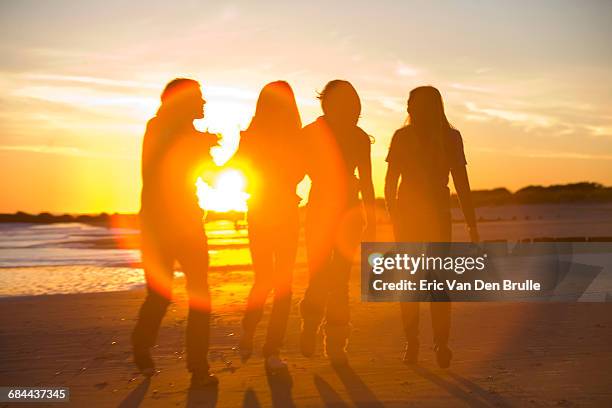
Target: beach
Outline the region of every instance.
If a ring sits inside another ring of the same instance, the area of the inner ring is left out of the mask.
[[[212,406],[225,407],[287,407],[474,406],[607,406],[612,400],[610,385],[612,363],[610,305],[605,303],[547,304],[472,303],[454,304],[451,345],[455,355],[451,369],[437,369],[432,349],[428,307],[422,307],[420,364],[411,368],[400,361],[403,339],[397,303],[367,304],[359,302],[359,282],[355,273],[351,285],[353,326],[349,350],[350,370],[336,372],[322,355],[320,344],[316,358],[306,359],[298,353],[299,323],[297,301],[301,297],[305,271],[299,270],[293,307],[283,355],[289,363],[291,379],[266,377],[262,358],[257,354],[244,365],[233,348],[236,344],[244,298],[250,276],[211,274],[211,287],[227,283],[231,290],[213,290],[214,309],[210,357],[212,368],[221,381],[217,392],[188,392],[189,377],[184,365],[183,342],[187,310],[182,279],[177,280],[176,299],[163,323],[154,356],[160,372],[149,381],[139,375],[131,361],[129,338],[138,308],[144,297],[144,290],[101,293],[10,298],[0,299],[1,352],[0,375],[2,384],[20,386],[63,386],[71,388],[71,406],[122,407]],[[266,319],[258,329],[256,345],[262,346]]]
[[[139,265],[54,264],[1,268],[2,276],[29,274],[21,294],[4,294],[0,301],[0,384],[8,386],[61,386],[70,388],[70,406],[121,407],[215,406],[220,407],[411,407],[467,406],[484,407],[609,406],[612,401],[612,325],[610,303],[454,303],[450,344],[455,356],[449,370],[437,369],[433,350],[429,306],[423,303],[420,311],[421,325],[419,365],[409,367],[400,361],[404,343],[398,303],[365,303],[360,300],[359,268],[356,257],[351,279],[352,334],[348,351],[351,366],[334,370],[323,355],[320,340],[315,358],[307,359],[298,353],[299,325],[298,303],[308,282],[302,247],[299,253],[294,282],[294,298],[283,355],[289,365],[290,377],[267,375],[259,351],[247,363],[242,363],[236,351],[244,303],[253,277],[249,265],[222,265],[221,241],[209,275],[213,309],[210,355],[211,369],[221,381],[217,390],[189,391],[189,376],[184,363],[184,335],[188,305],[182,275],[176,277],[174,301],[164,319],[153,355],[160,373],[147,380],[138,373],[131,359],[130,334],[145,294]],[[584,220],[547,221],[536,216],[526,224],[506,220],[481,224],[483,239],[496,239],[509,231],[551,233],[574,232],[576,236],[593,233],[595,224],[605,230],[610,219],[588,222]],[[108,276],[108,284],[69,286],[65,279],[71,277],[95,276],[98,282]],[[262,346],[270,304],[256,334],[256,351]],[[380,225],[379,240],[390,240],[390,225]],[[63,284],[45,287],[43,283],[55,276],[64,277]],[[32,281],[41,281],[42,290],[56,294],[39,294],[31,289]],[[455,224],[456,236],[460,241],[463,225]],[[235,237],[242,252],[244,240]],[[555,225],[546,230],[542,224]]]
[[[386,407],[612,407],[612,52],[612,0],[572,1],[271,1],[64,1],[0,0],[0,175],[0,408],[39,407],[379,408]]]

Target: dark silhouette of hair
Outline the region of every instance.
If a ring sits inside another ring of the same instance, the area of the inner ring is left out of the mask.
[[[361,113],[361,104],[360,99],[354,87],[350,82],[343,80],[333,80],[326,84],[319,96],[323,112],[326,117],[332,124],[345,125],[356,125]]]
[[[254,132],[263,136],[274,137],[278,135],[295,134],[301,129],[302,125],[300,116],[293,91],[289,84],[284,81],[276,81],[265,85],[260,94],[257,101],[255,113],[247,130],[248,133]]]
[[[408,110],[409,114],[408,123],[418,127],[430,128],[439,127],[453,128],[449,122],[445,114],[442,97],[438,89],[432,86],[422,86],[413,89],[409,94],[408,105]]]
[[[422,86],[413,89],[409,94],[408,105],[408,110],[409,116],[407,121],[414,129],[421,138],[430,138],[436,148],[431,153],[441,161],[445,161],[446,155],[444,141],[449,129],[453,129],[445,114],[442,97],[438,89],[432,86]]]
[[[201,94],[200,85],[196,80],[185,78],[176,78],[169,82],[165,87],[161,95],[161,104],[157,113],[158,117],[174,121],[184,118],[193,120],[192,115],[192,107],[194,103],[201,103]]]

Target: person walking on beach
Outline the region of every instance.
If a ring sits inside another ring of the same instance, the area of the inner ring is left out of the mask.
[[[308,200],[305,228],[309,273],[309,283],[301,303],[302,326],[300,344],[302,354],[308,357],[314,355],[319,327],[324,317],[325,351],[333,366],[347,364],[346,348],[350,331],[349,292],[349,279],[352,260],[362,235],[363,219],[359,196],[360,192],[365,206],[367,222],[364,235],[367,240],[373,240],[375,232],[374,193],[371,174],[370,138],[357,124],[361,111],[360,99],[352,84],[343,80],[335,80],[328,83],[320,94],[323,115],[303,129],[306,157],[306,170],[312,182]],[[357,168],[359,177],[354,176]]]
[[[241,356],[244,362],[251,356],[256,327],[262,317],[266,298],[274,291],[273,305],[263,348],[266,368],[273,372],[287,369],[286,363],[279,356],[285,333],[291,307],[293,269],[295,264],[298,243],[299,223],[298,205],[301,200],[296,193],[296,186],[304,176],[301,142],[301,120],[293,92],[289,84],[283,80],[267,84],[262,90],[257,101],[255,114],[247,130],[242,132],[239,147],[232,161],[242,168],[247,176],[248,208],[247,214],[249,242],[254,274],[254,283],[249,294],[245,314],[242,321],[243,333],[239,343]]]
[[[449,172],[452,176],[472,241],[477,242],[478,238],[475,215],[470,195],[470,189],[461,134],[450,125],[445,114],[441,93],[435,88],[428,85],[412,89],[408,101],[408,125],[396,131],[392,139],[387,158],[388,166],[385,183],[385,200],[394,228],[395,240],[399,242],[450,242],[452,229],[450,207]],[[439,366],[446,369],[450,364],[452,353],[448,346],[452,305],[448,302],[432,302],[430,305],[434,339],[434,348]],[[407,341],[403,358],[406,363],[417,362],[419,343],[418,336],[419,302],[401,302],[402,320]]]
[[[161,105],[155,117],[148,122],[143,144],[142,159],[142,187],[140,216],[141,226],[141,249],[147,287],[147,296],[140,309],[137,322],[132,335],[134,361],[143,374],[150,376],[154,374],[154,364],[149,350],[155,343],[162,319],[171,300],[174,262],[178,260],[184,273],[189,300],[189,309],[186,334],[187,368],[192,373],[191,382],[192,387],[212,385],[218,383],[216,377],[210,373],[207,359],[209,340],[210,300],[207,280],[208,262],[207,238],[203,226],[203,213],[198,204],[195,185],[199,167],[211,162],[210,148],[217,144],[217,135],[199,132],[194,128],[193,121],[204,116],[204,101],[198,81],[178,77],[167,84],[161,96]]]

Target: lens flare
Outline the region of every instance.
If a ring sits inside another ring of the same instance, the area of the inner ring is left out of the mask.
[[[199,204],[201,208],[208,211],[223,212],[228,212],[232,211],[247,212],[247,201],[249,194],[244,191],[246,182],[243,173],[235,169],[227,169],[218,174],[214,181],[212,186],[200,178],[196,182]]]

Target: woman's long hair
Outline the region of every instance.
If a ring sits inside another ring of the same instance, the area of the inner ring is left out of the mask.
[[[258,139],[263,138],[272,138],[288,136],[294,136],[300,131],[302,124],[299,112],[293,91],[289,84],[285,81],[275,81],[264,86],[258,98],[255,113],[246,132],[248,134],[257,134]]]
[[[359,96],[351,83],[345,80],[332,80],[325,85],[324,90],[320,92],[319,97],[324,115],[335,125],[346,126],[355,126],[361,114],[361,102]]]
[[[445,114],[443,101],[440,92],[434,86],[422,86],[414,89],[410,92],[408,103],[408,111],[409,115],[407,122],[416,132],[423,145],[428,145],[432,147],[430,151],[432,158],[437,164],[441,165],[447,162],[447,154],[445,146],[445,139],[447,138],[449,130],[454,128],[449,122]],[[431,138],[429,141],[425,138]]]
[[[176,78],[169,82],[165,87],[161,95],[161,103],[156,115],[160,119],[169,126],[178,125],[184,122],[190,123],[194,119],[188,115],[192,114],[187,106],[192,102],[192,98],[200,92],[200,85],[196,80],[185,78]]]

